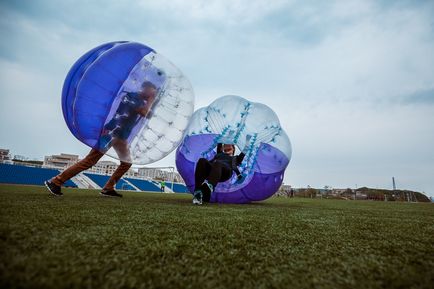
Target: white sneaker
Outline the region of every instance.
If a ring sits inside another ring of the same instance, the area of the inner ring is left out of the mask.
[[[202,205],[202,192],[200,191],[195,191],[193,195],[193,198],[192,203],[195,205]]]

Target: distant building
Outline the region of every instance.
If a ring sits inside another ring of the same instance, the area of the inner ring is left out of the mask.
[[[63,170],[75,164],[80,160],[78,155],[68,154],[62,153],[58,155],[45,156],[44,161],[42,167],[47,168],[52,168],[56,169]],[[117,169],[118,165],[116,162],[110,161],[99,161],[99,162],[87,170],[87,172],[92,173],[103,175],[111,175]],[[137,174],[134,170],[130,169],[124,176],[137,176]]]
[[[274,195],[274,196],[278,196],[293,197],[295,192],[291,185],[282,184],[279,189]]]
[[[43,167],[46,168],[65,169],[70,166],[78,162],[79,160],[79,156],[77,155],[67,154],[61,153],[60,155],[56,155],[46,156],[44,158]]]
[[[138,176],[141,177],[149,179],[153,179],[160,176],[159,170],[152,168],[139,168],[138,171]]]
[[[100,161],[87,171],[88,172],[105,175],[111,175],[115,171],[118,166],[115,162],[111,161]]]
[[[368,198],[368,197],[367,193],[358,191],[356,189],[356,199],[363,200],[369,199]]]
[[[328,194],[335,196],[341,195],[345,193],[348,190],[346,189],[332,189],[332,191]]]
[[[11,157],[9,149],[0,149],[0,162],[9,163],[13,162],[11,161]]]
[[[138,171],[138,176],[147,179],[157,179],[169,181],[175,180],[174,181],[179,183],[183,183],[183,179],[179,173],[173,170],[165,170],[157,168],[139,168]]]

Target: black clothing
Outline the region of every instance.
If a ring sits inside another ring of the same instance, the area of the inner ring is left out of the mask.
[[[200,158],[197,163],[195,170],[195,191],[201,190],[201,186],[205,180],[215,188],[219,182],[223,182],[229,180],[231,177],[234,170],[239,177],[240,173],[238,167],[242,162],[244,158],[245,154],[241,153],[236,156],[232,156],[227,154],[222,151],[222,146],[220,143],[217,147],[217,153],[212,160],[208,160],[204,158]],[[205,202],[209,202],[210,194],[204,194],[203,199]]]
[[[223,182],[229,179],[232,175],[232,170],[221,162],[211,162],[204,158],[200,158],[196,166],[195,175],[195,190],[199,190],[202,183],[206,180],[215,187],[218,182]]]
[[[142,116],[137,113],[137,109],[146,105],[146,101],[141,98],[139,93],[135,93],[129,92],[123,97],[115,114],[113,118],[106,125],[105,123],[104,129],[112,131],[112,136],[120,139],[127,140],[137,122]]]
[[[222,143],[218,143],[217,148],[217,153],[211,161],[212,162],[217,160],[217,161],[221,162],[231,169],[235,171],[237,175],[241,175],[238,169],[238,167],[242,162],[245,156],[246,155],[242,152],[237,156],[231,156],[223,152],[223,145]]]

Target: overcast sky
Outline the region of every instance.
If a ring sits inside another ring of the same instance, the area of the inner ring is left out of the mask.
[[[8,148],[12,153],[40,159],[45,155],[68,153],[84,155],[90,150],[71,135],[63,119],[61,108],[61,91],[64,79],[72,64],[85,52],[105,42],[128,40],[144,43],[165,56],[178,66],[190,80],[195,91],[197,109],[207,105],[222,95],[233,94],[268,105],[276,112],[292,143],[293,156],[285,175],[285,183],[298,187],[318,187],[352,188],[364,186],[391,189],[394,176],[398,189],[418,190],[434,197],[434,1],[312,1],[224,0],[98,1],[9,1],[1,0],[0,8],[0,148]],[[174,153],[153,166],[174,166]]]

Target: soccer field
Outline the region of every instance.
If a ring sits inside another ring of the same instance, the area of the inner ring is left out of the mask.
[[[65,196],[59,198],[49,195],[44,187],[0,185],[0,279],[0,288],[308,288],[434,288],[434,205],[427,203],[409,203],[329,200],[294,198],[273,198],[267,201],[248,205],[226,205],[210,204],[198,207],[191,205],[191,195],[124,192],[123,199],[101,198],[96,190],[64,189]]]

